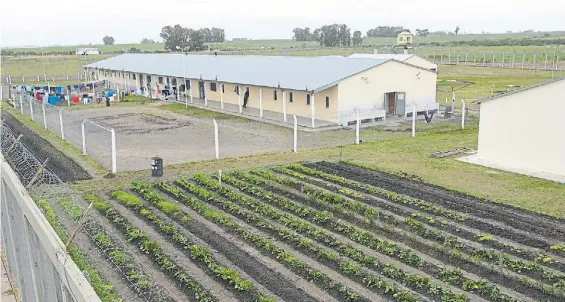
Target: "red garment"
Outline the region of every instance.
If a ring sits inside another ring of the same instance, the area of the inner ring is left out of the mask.
[[[73,103],[79,103],[80,99],[78,96],[74,96],[72,99]]]

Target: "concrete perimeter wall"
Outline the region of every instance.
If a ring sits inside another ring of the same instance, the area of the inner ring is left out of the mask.
[[[82,273],[70,257],[64,250],[64,244],[57,235],[25,189],[12,169],[0,154],[0,196],[1,242],[7,256],[9,271],[14,281],[13,285],[19,289],[21,300],[26,302],[37,301],[78,301],[101,301],[98,297]]]

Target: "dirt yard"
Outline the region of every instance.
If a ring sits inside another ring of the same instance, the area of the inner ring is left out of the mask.
[[[133,106],[98,107],[74,111],[79,115],[105,127],[115,129],[117,150],[117,171],[127,171],[149,169],[152,157],[162,157],[166,165],[211,159],[215,158],[214,128],[212,120],[192,116],[188,116],[162,109],[157,106],[137,105]],[[272,152],[291,151],[293,147],[293,130],[259,122],[242,120],[218,120],[220,158],[235,157]],[[354,143],[356,133],[352,128],[316,133],[298,132],[298,150],[335,146]],[[387,139],[403,134],[362,129],[362,141],[371,141]],[[104,138],[104,143],[98,146],[90,140],[88,148],[91,152],[95,148],[103,149],[105,156],[111,156],[107,151],[109,145]]]

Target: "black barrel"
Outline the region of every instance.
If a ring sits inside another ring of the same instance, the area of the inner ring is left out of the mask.
[[[153,157],[151,162],[152,176],[153,177],[161,177],[163,174],[163,159],[159,157]]]

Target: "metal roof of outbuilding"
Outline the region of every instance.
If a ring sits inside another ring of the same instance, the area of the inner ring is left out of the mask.
[[[414,56],[414,54],[371,54],[359,53],[355,53],[347,57],[349,58],[358,59],[371,59],[388,60],[392,59],[400,61],[404,61]]]
[[[174,77],[218,81],[228,83],[268,87],[279,87],[285,89],[319,91],[335,85],[340,81],[346,78],[381,64],[390,60],[380,60],[368,59],[350,60],[346,58],[332,57],[265,56],[190,55],[180,54],[123,54],[121,55],[87,65],[84,67]]]

